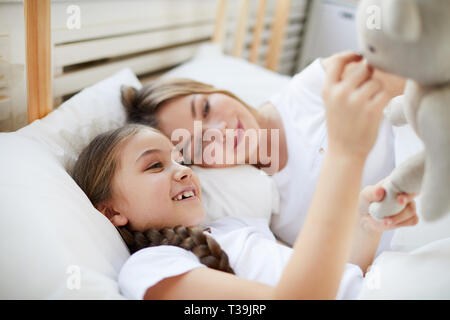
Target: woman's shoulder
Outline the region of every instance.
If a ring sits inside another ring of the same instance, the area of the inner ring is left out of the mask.
[[[316,59],[302,70],[293,76],[291,84],[296,84],[300,82],[304,85],[308,86],[308,87],[316,89],[318,87],[322,87],[325,80],[326,75],[325,70],[320,58]]]
[[[319,59],[317,59],[304,69],[293,77],[286,88],[280,92],[272,96],[269,100],[270,103],[276,107],[285,121],[293,121],[313,115],[324,114],[322,91],[325,81],[326,73]]]

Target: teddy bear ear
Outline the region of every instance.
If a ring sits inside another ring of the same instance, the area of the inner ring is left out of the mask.
[[[382,12],[382,27],[384,32],[393,38],[400,41],[412,42],[416,41],[420,38],[422,30],[422,23],[419,6],[416,0],[381,0]]]

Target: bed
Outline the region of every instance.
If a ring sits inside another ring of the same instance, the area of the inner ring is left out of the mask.
[[[2,153],[0,160],[0,191],[2,195],[0,210],[3,219],[0,225],[1,240],[0,299],[123,299],[116,280],[119,270],[129,254],[119,234],[109,221],[95,209],[70,176],[70,171],[80,152],[96,134],[121,126],[125,121],[125,114],[120,101],[119,88],[124,84],[139,88],[142,84],[132,69],[124,68],[85,88],[53,110],[52,106],[51,61],[48,39],[50,0],[26,0],[24,4],[27,21],[27,34],[28,106],[29,124],[16,132],[0,134],[0,146]],[[450,218],[435,225],[419,225],[396,233],[393,244],[394,251],[385,253],[378,257],[366,279],[360,299],[430,298],[450,299],[450,277],[448,273],[450,266]],[[219,0],[217,18],[211,43],[198,47],[190,60],[171,70],[163,76],[189,76],[233,91],[245,101],[255,106],[263,102],[262,92],[268,95],[276,92],[289,81],[289,77],[274,72],[280,52],[280,40],[286,26],[282,22],[288,13],[290,0],[278,0],[275,12],[277,18],[272,31],[275,36],[264,68],[239,57],[239,45],[234,56],[222,54],[223,22],[225,18],[226,0]],[[244,177],[249,177],[249,208],[260,208],[259,213],[269,221],[272,214],[277,214],[277,195],[268,177],[249,168],[239,173]],[[397,134],[398,160],[421,147],[406,128]],[[226,185],[226,175],[216,177],[209,181],[209,186],[219,183]],[[220,207],[214,210],[219,216],[228,214],[229,210],[217,203],[209,203]],[[256,22],[254,49],[257,53],[260,25]],[[244,12],[239,18],[237,38],[242,37],[239,31],[245,23]],[[261,194],[267,195],[267,202],[260,202]],[[243,0],[240,13],[248,10]],[[220,72],[221,78],[211,76],[213,72]],[[236,196],[230,188],[230,201]],[[264,7],[266,1],[259,1],[260,8]],[[260,13],[256,21],[264,21]]]

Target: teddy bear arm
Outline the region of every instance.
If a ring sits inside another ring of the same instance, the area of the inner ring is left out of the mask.
[[[369,212],[374,219],[380,220],[385,217],[394,215],[400,212],[404,207],[404,205],[398,203],[396,198],[398,194],[403,193],[412,194],[419,193],[424,172],[425,152],[421,151],[406,160],[393,170],[393,172],[386,179],[382,185],[386,192],[384,199],[380,202],[373,202],[369,207]]]
[[[384,113],[385,117],[389,120],[392,125],[397,126],[402,126],[408,123],[404,112],[405,108],[406,100],[404,96],[398,96],[390,101],[389,105],[385,108]]]

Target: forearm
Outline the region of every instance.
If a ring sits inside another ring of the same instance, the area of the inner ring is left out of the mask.
[[[275,291],[276,298],[303,299],[334,299],[337,293],[343,272],[351,250],[357,211],[362,172],[365,160],[358,157],[352,157],[344,155],[328,153],[324,159],[319,179],[306,220],[301,232],[296,241],[293,254],[287,266]]]
[[[350,256],[349,263],[351,263],[360,266],[364,274],[366,273],[368,268],[372,263],[379,245],[380,240],[382,236],[382,232],[378,232],[365,230],[363,226],[359,226],[355,229],[355,233]]]

